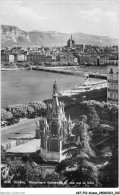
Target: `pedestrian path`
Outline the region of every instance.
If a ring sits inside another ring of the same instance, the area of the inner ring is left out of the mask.
[[[31,140],[22,144],[12,147],[11,148],[6,150],[7,153],[17,153],[15,154],[24,153],[33,153],[39,150],[40,150],[40,139],[35,139]]]

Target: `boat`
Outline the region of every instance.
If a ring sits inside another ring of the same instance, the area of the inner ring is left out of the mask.
[[[107,87],[107,81],[105,80],[95,82],[97,81],[93,81],[91,82],[89,78],[82,84],[81,85],[77,85],[73,88],[65,90],[62,90],[58,92],[59,96],[70,96],[78,94],[84,92],[93,90],[98,89],[104,88]]]

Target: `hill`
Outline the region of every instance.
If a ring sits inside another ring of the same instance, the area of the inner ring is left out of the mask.
[[[20,46],[25,47],[23,46],[27,47],[32,46],[30,47],[39,46],[47,46],[51,47],[56,46],[64,46],[67,44],[67,40],[70,38],[70,34],[62,33],[54,31],[39,31],[37,30],[28,32],[24,31],[19,28],[15,26],[5,25],[1,25],[1,46],[4,47]],[[82,33],[74,33],[72,34],[74,41],[75,39],[76,44],[85,44],[90,45],[88,44],[102,46],[107,46],[118,45],[118,40],[113,38],[102,36],[94,35],[90,35]]]

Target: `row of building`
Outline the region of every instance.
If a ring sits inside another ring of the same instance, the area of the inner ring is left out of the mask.
[[[1,50],[1,62],[3,63],[20,62],[31,62],[35,64],[49,62],[56,62],[67,63],[71,63],[83,65],[88,65],[86,64],[93,65],[103,65],[107,64],[108,61],[111,57],[110,55],[105,55],[99,56],[87,54],[74,54],[76,55],[69,53],[65,53],[54,55],[48,55],[42,54],[39,52],[29,52],[29,53],[25,51],[26,52],[20,53],[14,53],[2,52]],[[112,56],[113,59],[116,60],[119,58],[115,56]]]
[[[1,61],[2,63],[21,62],[31,62],[36,65],[36,64],[50,62],[70,63],[82,65],[88,64],[89,65],[105,65],[110,58],[112,58],[115,60],[119,59],[118,58],[118,46],[106,47],[90,45],[78,44],[74,43],[76,42],[71,38],[67,41],[67,45],[63,47],[54,47],[52,48],[46,47],[30,48],[24,49],[20,47],[8,48],[3,48],[1,51]]]

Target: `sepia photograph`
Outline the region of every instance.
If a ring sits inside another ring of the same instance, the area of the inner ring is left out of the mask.
[[[119,195],[119,171],[118,167],[119,161],[119,127],[118,123],[119,119],[119,24],[119,0],[1,0],[1,13],[0,11],[1,25],[1,132],[1,191],[3,195],[10,191],[19,194],[61,194],[91,194],[91,189],[97,194],[97,188],[103,195],[104,192],[112,194],[114,189],[115,193]]]

